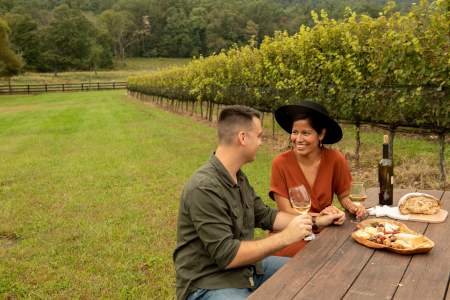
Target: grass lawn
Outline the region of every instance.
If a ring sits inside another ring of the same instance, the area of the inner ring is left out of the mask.
[[[61,83],[100,82],[127,81],[128,76],[142,74],[173,66],[181,66],[186,64],[191,61],[191,59],[179,58],[127,58],[124,62],[116,61],[114,69],[108,70],[99,70],[96,72],[85,71],[63,72],[60,73],[55,77],[53,73],[46,73],[26,72],[18,76],[11,77],[11,84],[30,84]],[[0,78],[0,84],[8,84],[8,81]]]
[[[192,118],[167,112],[127,97],[125,91],[57,93],[28,96],[0,96],[0,298],[56,298],[60,299],[85,298],[172,299],[175,294],[174,272],[171,255],[175,244],[176,219],[180,192],[185,182],[195,169],[206,161],[214,148],[216,141],[215,128],[204,122],[194,122]],[[260,152],[255,162],[245,167],[245,171],[256,190],[266,202],[272,204],[267,195],[271,161],[274,154],[274,144],[266,144]],[[396,154],[409,153],[413,160],[432,161],[437,155],[437,144],[426,141],[399,137],[398,142],[406,148]],[[363,148],[371,157],[364,157],[369,169],[373,169],[380,155],[380,133],[363,134]],[[345,134],[350,136],[339,145],[345,153],[352,145],[352,128],[347,128]]]
[[[0,97],[0,238],[0,289],[0,296],[43,298],[122,298],[165,299],[174,296],[174,276],[170,253],[174,245],[175,224],[179,194],[183,184],[194,169],[207,159],[214,144],[214,130],[187,118],[175,117],[166,112],[147,108],[143,104],[127,101],[124,91],[5,97]],[[4,237],[16,235],[19,239],[14,245]]]

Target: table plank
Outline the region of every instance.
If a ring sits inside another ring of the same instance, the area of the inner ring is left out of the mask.
[[[394,296],[394,299],[443,299],[447,290],[447,298],[449,297],[448,292],[448,282],[450,266],[450,229],[448,218],[444,223],[434,224],[429,224],[424,234],[435,242],[435,246],[427,255],[415,255],[412,260],[402,279],[400,284]],[[441,199],[442,209],[450,210],[450,192],[446,191]]]
[[[445,300],[450,300],[450,273],[449,276],[447,285],[446,294]]]
[[[391,299],[396,291],[403,276],[405,270],[410,263],[412,256],[405,256],[385,251],[376,251],[346,294],[344,299],[361,299],[362,296],[365,299]],[[413,222],[402,222],[414,231],[422,233],[427,229],[427,223]],[[408,190],[394,190],[394,203],[397,204],[400,197],[406,193],[412,191]],[[440,191],[425,191],[428,193],[440,198],[443,193]]]
[[[355,226],[347,220],[343,226],[333,226],[325,228],[317,237],[317,239],[307,244],[307,246],[294,257],[273,276],[254,292],[248,299],[293,299],[300,289],[308,283],[311,279],[338,250],[348,239]],[[368,200],[377,197],[377,189],[369,189],[367,192],[368,196]]]
[[[447,285],[446,294],[445,300],[450,300],[450,275],[449,273],[449,277]]]
[[[302,289],[295,297],[294,299],[313,299],[317,300],[324,299],[341,299],[349,288],[364,266],[374,253],[374,250],[369,248],[356,245],[351,238],[348,238],[344,244],[327,262]]]

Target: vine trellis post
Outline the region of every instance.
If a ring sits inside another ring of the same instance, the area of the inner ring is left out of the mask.
[[[439,134],[439,159],[440,179],[440,188],[445,191],[446,185],[446,178],[445,159],[445,135],[446,137],[445,131],[444,131]]]

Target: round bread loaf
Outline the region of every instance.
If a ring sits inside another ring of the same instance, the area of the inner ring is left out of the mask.
[[[423,214],[430,215],[437,214],[440,209],[439,200],[431,195],[419,193],[412,193],[404,196],[400,199],[399,204],[399,209],[402,214]]]

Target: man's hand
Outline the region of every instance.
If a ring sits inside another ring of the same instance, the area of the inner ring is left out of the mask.
[[[312,222],[311,217],[308,213],[307,215],[300,215],[295,217],[291,221],[281,233],[284,237],[287,244],[291,244],[298,241],[303,239],[312,233]]]
[[[336,207],[331,205],[327,207],[320,212],[320,216],[318,218],[319,226],[326,226],[332,224],[332,223],[336,225],[341,225],[345,222],[346,216],[345,218],[345,213],[340,210]]]

